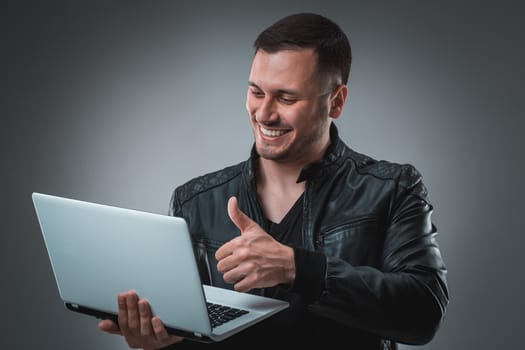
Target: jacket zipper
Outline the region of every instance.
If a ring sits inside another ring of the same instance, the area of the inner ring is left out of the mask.
[[[316,238],[315,242],[316,242],[317,247],[322,247],[324,246],[325,238],[329,232],[341,227],[346,227],[346,226],[350,227],[366,222],[374,221],[377,219],[373,216],[363,216],[347,223],[330,227],[324,231],[324,235],[323,233],[319,233]]]

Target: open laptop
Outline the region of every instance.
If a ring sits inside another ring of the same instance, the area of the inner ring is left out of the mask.
[[[215,342],[223,340],[288,307],[288,302],[201,284],[187,223],[182,218],[122,208],[33,192],[32,198],[61,299],[69,310],[101,318],[116,319],[118,313],[117,296],[121,291],[136,290],[139,296],[147,298],[154,314],[160,317],[169,333],[183,336],[189,339],[205,342]],[[210,304],[220,304],[238,311],[229,311],[229,320],[217,326],[209,314]]]

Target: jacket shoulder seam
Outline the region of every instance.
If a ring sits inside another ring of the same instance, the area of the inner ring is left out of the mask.
[[[403,164],[385,160],[378,160],[349,149],[349,154],[347,155],[347,159],[354,163],[357,172],[363,175],[369,175],[381,180],[391,180],[397,182],[400,187],[405,188],[413,186],[421,181],[421,175],[412,164],[406,163]]]
[[[182,205],[202,193],[213,189],[231,181],[242,174],[242,166],[245,162],[237,164],[203,175],[194,178],[182,185],[178,187],[175,191],[177,199],[180,205]]]

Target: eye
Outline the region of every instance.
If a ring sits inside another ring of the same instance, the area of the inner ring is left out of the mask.
[[[297,102],[297,99],[295,98],[283,96],[280,96],[279,99],[280,102],[287,105],[291,105]]]
[[[253,96],[257,98],[262,98],[264,97],[264,93],[261,91],[253,89],[250,90],[250,91]]]

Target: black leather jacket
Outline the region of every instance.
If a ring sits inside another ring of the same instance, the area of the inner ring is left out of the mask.
[[[444,316],[448,303],[446,271],[436,239],[437,231],[431,220],[432,207],[427,200],[427,192],[420,175],[413,166],[375,160],[354,151],[344,144],[338,135],[336,126],[332,123],[331,144],[324,159],[305,168],[297,181],[306,181],[303,208],[303,248],[295,248],[296,280],[293,286],[280,286],[288,293],[301,296],[303,313],[298,322],[309,316],[309,324],[315,324],[308,332],[312,336],[323,327],[323,332],[346,333],[344,338],[355,343],[362,337],[364,345],[370,339],[381,345],[366,347],[371,349],[395,348],[395,341],[410,344],[424,344],[432,339]],[[238,196],[240,209],[264,228],[266,224],[254,187],[254,160],[258,155],[252,149],[252,158],[241,163],[194,179],[176,189],[172,197],[170,214],[187,219],[194,241],[195,249],[204,283],[230,288],[216,269],[215,250],[240,233],[227,215],[227,201],[230,196]],[[326,339],[335,339],[333,334],[319,334]]]

